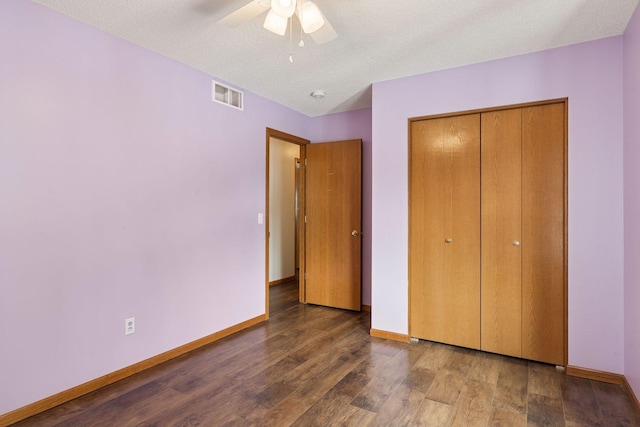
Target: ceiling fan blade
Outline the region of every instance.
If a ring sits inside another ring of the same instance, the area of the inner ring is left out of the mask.
[[[332,26],[322,12],[320,12],[325,22],[321,28],[314,32],[309,34],[316,44],[323,44],[336,39],[338,35]]]
[[[245,23],[256,17],[270,8],[270,4],[268,1],[260,0],[252,0],[251,2],[229,14],[217,21],[217,23],[228,26],[237,26]]]

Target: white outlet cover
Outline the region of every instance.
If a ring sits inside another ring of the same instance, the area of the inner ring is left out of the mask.
[[[125,319],[125,335],[129,335],[135,333],[135,317],[133,317]]]

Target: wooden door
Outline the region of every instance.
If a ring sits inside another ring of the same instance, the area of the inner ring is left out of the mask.
[[[410,336],[477,349],[480,345],[480,120],[479,113],[452,117],[428,119],[411,122],[410,151],[410,196],[409,259],[410,303],[409,312]]]
[[[361,140],[311,144],[306,147],[306,203],[305,207],[306,223],[306,253],[305,257],[306,275],[306,303],[360,311],[361,307]]]
[[[482,174],[481,185],[481,232],[482,238],[481,253],[481,349],[487,351],[518,357],[522,356],[521,327],[522,329],[521,254],[521,108],[482,113],[481,161]]]
[[[523,129],[522,182],[523,203],[522,208],[522,281],[523,303],[523,358],[566,366],[565,334],[566,248],[565,192],[566,164],[565,131],[566,127],[565,102],[524,108],[522,118]]]

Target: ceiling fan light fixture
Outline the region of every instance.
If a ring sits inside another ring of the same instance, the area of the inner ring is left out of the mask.
[[[263,26],[268,30],[274,33],[279,35],[284,36],[286,32],[288,20],[274,12],[273,8],[269,12],[266,18]]]
[[[292,16],[295,11],[296,7],[296,0],[271,0],[271,9],[270,13],[274,12],[281,17],[286,19]]]
[[[301,5],[299,16],[302,28],[304,32],[308,34],[314,32],[318,30],[324,25],[325,21],[319,9],[316,4],[312,1],[306,1]]]

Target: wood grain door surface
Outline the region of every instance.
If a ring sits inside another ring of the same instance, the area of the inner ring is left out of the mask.
[[[521,238],[521,109],[512,109],[482,113],[481,150],[482,165],[481,220],[482,225],[481,264],[481,349],[487,351],[518,357],[522,357],[522,330]]]
[[[480,114],[423,120],[411,123],[410,208],[409,258],[410,268],[410,332],[412,336],[476,349],[480,347],[480,125]]]
[[[522,253],[523,331],[523,358],[561,365],[566,364],[564,318],[566,269],[565,264],[565,172],[565,103],[552,104],[523,108],[523,121],[522,215],[523,240]]]
[[[310,144],[306,148],[306,201],[305,205],[306,225],[306,303],[359,311],[361,307],[361,140],[346,141]]]

